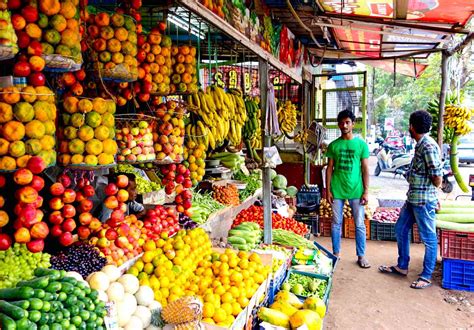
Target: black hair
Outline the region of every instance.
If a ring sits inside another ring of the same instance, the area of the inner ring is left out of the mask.
[[[424,110],[417,110],[411,114],[409,119],[409,123],[417,134],[424,134],[429,132],[431,128],[432,124],[432,118],[431,114]]]
[[[344,110],[340,112],[339,113],[337,117],[337,122],[339,123],[344,119],[348,118],[351,119],[352,122],[355,122],[355,116],[353,112],[349,110]]]

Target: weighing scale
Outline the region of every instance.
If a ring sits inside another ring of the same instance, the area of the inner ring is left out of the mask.
[[[232,171],[229,169],[223,166],[218,166],[216,167],[206,167],[205,170],[205,174],[204,178],[210,177],[211,178],[230,179],[231,179],[232,175]]]

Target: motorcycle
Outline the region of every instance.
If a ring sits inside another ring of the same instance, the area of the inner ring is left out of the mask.
[[[393,173],[395,177],[397,175],[404,176],[407,171],[409,170],[413,156],[405,153],[403,149],[388,145],[387,143],[381,144],[381,148],[377,154],[377,165],[374,172],[375,176],[379,176],[381,172]]]
[[[447,146],[443,146],[443,158],[442,181],[441,190],[445,193],[449,194],[453,191],[454,187],[455,178],[453,173],[451,169],[449,157],[450,151],[449,145],[445,145]]]

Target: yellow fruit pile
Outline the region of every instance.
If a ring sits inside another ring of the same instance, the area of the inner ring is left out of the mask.
[[[64,99],[62,106],[64,111],[61,116],[62,124],[60,132],[59,161],[61,165],[74,165],[85,164],[91,166],[112,164],[115,160],[114,158],[118,148],[115,139],[115,121],[114,114],[116,110],[115,103],[111,100],[107,100],[98,97],[93,99],[84,98],[80,99],[70,96]]]
[[[190,177],[194,186],[198,184],[202,180],[205,173],[205,164],[204,160],[206,159],[206,147],[203,143],[199,144],[191,140],[188,140],[184,148],[184,164],[190,171]]]
[[[81,37],[79,29],[78,8],[78,1],[67,0],[65,1],[52,1],[40,0],[40,12],[43,14],[37,24],[43,31],[41,38],[43,49],[43,54],[47,55],[54,54],[58,54],[73,59],[75,63],[82,63],[81,44],[80,46]]]
[[[56,110],[54,93],[49,88],[44,86],[38,87],[27,86],[20,90],[15,87],[9,87],[0,89],[0,170],[14,170],[17,168],[25,167],[30,157],[37,155],[44,159],[48,166],[56,163],[55,140],[56,125],[55,127]]]
[[[143,69],[144,73],[143,81],[147,81],[152,82],[151,92],[160,94],[161,95],[167,95],[170,91],[170,77],[172,69],[171,50],[171,41],[170,37],[160,34],[160,32],[152,30],[147,37],[147,42],[142,45],[138,56],[146,56],[140,65],[139,71]],[[139,73],[139,78],[141,79],[140,71]]]
[[[197,51],[195,47],[185,45],[179,46],[173,45],[171,48],[172,72],[170,88],[170,93],[188,93],[192,94],[197,92],[197,82],[196,55]]]
[[[161,239],[156,242],[148,241],[144,246],[144,255],[129,269],[129,273],[137,276],[141,285],[148,285],[155,291],[155,299],[164,306],[184,296],[197,296],[203,303],[203,322],[229,327],[234,321],[236,316],[248,305],[249,301],[269,274],[270,266],[264,266],[257,253],[237,252],[227,248],[224,253],[212,252],[210,238],[201,227],[187,231],[181,230],[174,238]]]

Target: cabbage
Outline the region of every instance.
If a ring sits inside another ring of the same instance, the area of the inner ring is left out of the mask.
[[[295,197],[297,195],[298,191],[298,189],[294,186],[288,186],[286,190],[287,194],[291,197]]]
[[[272,182],[277,175],[277,173],[274,169],[270,169],[270,180],[272,180]]]
[[[287,183],[287,178],[282,175],[278,175],[272,180],[273,186],[277,189],[286,189]]]

